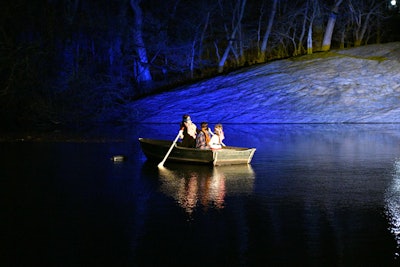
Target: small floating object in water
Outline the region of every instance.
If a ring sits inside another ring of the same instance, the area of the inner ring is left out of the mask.
[[[127,158],[123,155],[116,155],[112,157],[111,156],[111,160],[115,162],[120,162],[125,160]]]

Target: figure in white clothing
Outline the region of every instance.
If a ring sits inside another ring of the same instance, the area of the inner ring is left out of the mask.
[[[223,141],[225,137],[224,136],[223,128],[222,124],[216,124],[214,128],[214,134],[211,138],[209,145],[211,149],[221,149],[222,147]]]

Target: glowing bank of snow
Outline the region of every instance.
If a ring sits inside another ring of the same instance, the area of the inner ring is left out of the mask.
[[[204,121],[230,123],[383,123],[400,122],[400,43],[390,43],[379,45],[371,45],[351,49],[332,51],[328,53],[319,53],[294,59],[281,60],[240,70],[235,72],[220,76],[172,91],[145,98],[134,102],[131,107],[132,121],[154,123],[179,123],[183,114],[189,113],[196,122]]]

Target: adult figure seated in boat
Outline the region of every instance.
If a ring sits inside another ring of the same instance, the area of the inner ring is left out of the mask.
[[[196,147],[196,142],[197,128],[195,124],[191,121],[191,117],[187,114],[186,114],[182,116],[182,121],[180,125],[180,139],[182,139],[181,146],[185,147],[194,148]]]
[[[202,122],[201,125],[201,131],[197,134],[196,141],[196,148],[201,149],[210,149],[209,145],[210,139],[210,135],[208,129],[208,123],[206,122]]]
[[[222,124],[216,124],[214,128],[214,135],[211,137],[209,145],[211,149],[221,149],[222,147],[222,143],[225,137],[224,136],[223,128]]]

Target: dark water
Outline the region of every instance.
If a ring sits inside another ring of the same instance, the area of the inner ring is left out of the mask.
[[[158,170],[157,163],[147,162],[139,148],[137,137],[157,137],[173,140],[176,134],[172,129],[175,125],[138,125],[132,129],[113,133],[122,141],[82,142],[0,142],[1,243],[0,266],[393,266],[400,265],[398,257],[400,237],[400,125],[225,125],[226,144],[257,147],[251,166],[217,167],[165,164],[165,169]],[[112,162],[109,157],[122,154],[128,158],[122,162]]]

